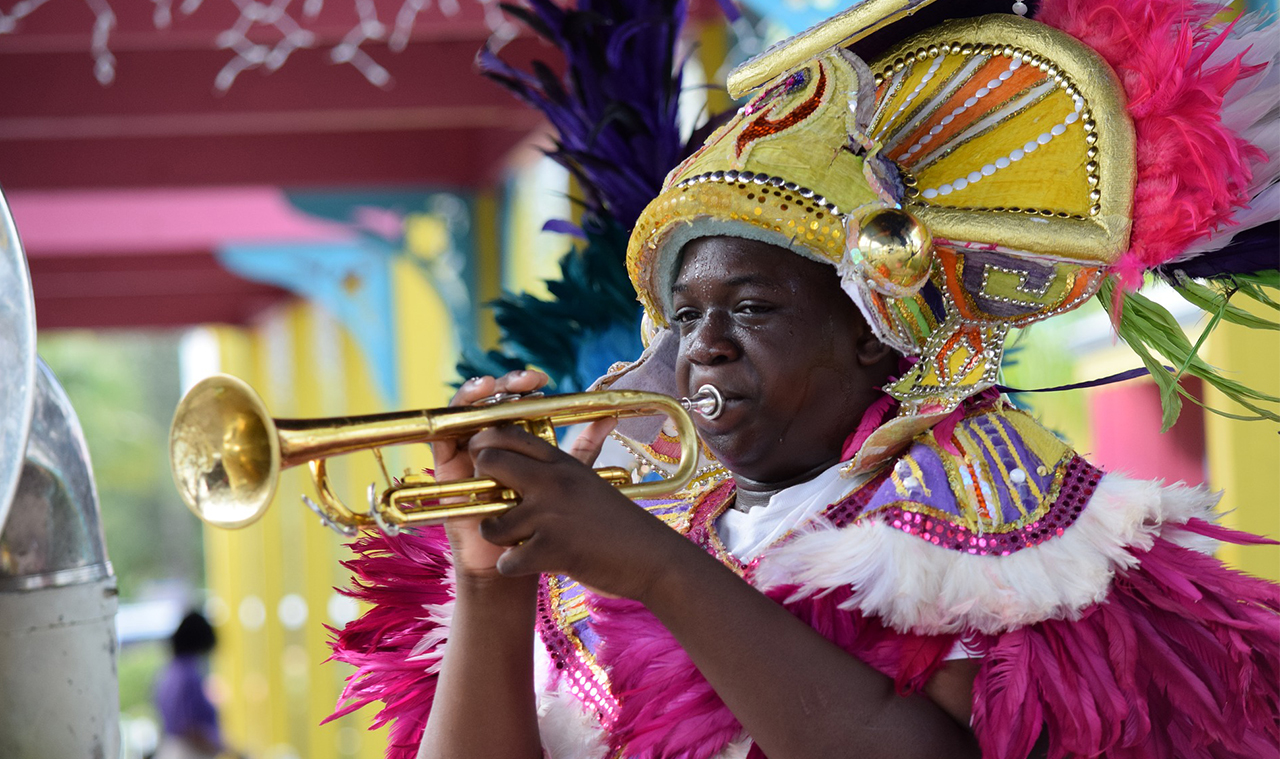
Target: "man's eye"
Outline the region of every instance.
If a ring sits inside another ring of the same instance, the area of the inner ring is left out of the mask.
[[[738,305],[737,312],[749,315],[758,315],[768,313],[774,309],[769,303],[755,302],[745,302]]]
[[[698,318],[699,314],[696,310],[688,308],[677,309],[672,318],[672,321],[679,324],[683,324],[690,323]]]

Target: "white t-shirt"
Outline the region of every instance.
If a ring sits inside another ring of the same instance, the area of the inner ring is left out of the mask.
[[[728,508],[716,521],[717,532],[727,551],[740,561],[747,563],[753,560],[770,545],[796,527],[810,519],[827,507],[849,494],[867,479],[865,474],[843,477],[840,471],[847,466],[847,462],[840,462],[807,481],[776,492],[771,496],[767,505],[755,507],[747,511]]]
[[[810,480],[779,491],[771,496],[768,504],[743,511],[729,508],[716,521],[717,532],[726,550],[741,562],[748,563],[756,558],[767,548],[790,531],[814,517],[829,505],[847,496],[868,479],[867,474],[857,474],[846,478],[840,471],[847,466],[847,462],[840,462]],[[966,647],[963,640],[958,640],[946,659],[961,659],[976,658],[982,655]]]

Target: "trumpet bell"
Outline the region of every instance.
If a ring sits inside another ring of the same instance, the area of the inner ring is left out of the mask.
[[[281,454],[276,426],[259,395],[242,380],[226,375],[215,375],[202,380],[189,391],[176,411],[170,433],[170,454],[175,483],[184,502],[201,520],[223,528],[243,527],[257,520],[268,508],[275,493],[281,468]]]

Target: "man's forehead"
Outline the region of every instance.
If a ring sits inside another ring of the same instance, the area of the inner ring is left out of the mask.
[[[694,280],[713,280],[718,284],[731,287],[755,285],[777,287],[782,286],[781,280],[821,272],[829,267],[787,249],[761,241],[727,236],[714,236],[695,239],[686,244],[679,256],[675,279],[671,286],[671,293],[684,292]]]
[[[740,272],[718,281],[724,287],[756,286],[780,287],[781,284],[776,276],[769,276],[757,271]],[[686,291],[690,286],[686,280],[695,275],[686,276],[682,271],[682,275],[672,284],[672,293],[678,293]]]

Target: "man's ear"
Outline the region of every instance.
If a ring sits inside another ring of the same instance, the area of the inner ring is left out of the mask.
[[[873,366],[883,361],[893,352],[892,348],[884,343],[872,333],[869,328],[857,341],[856,354],[861,366]]]

